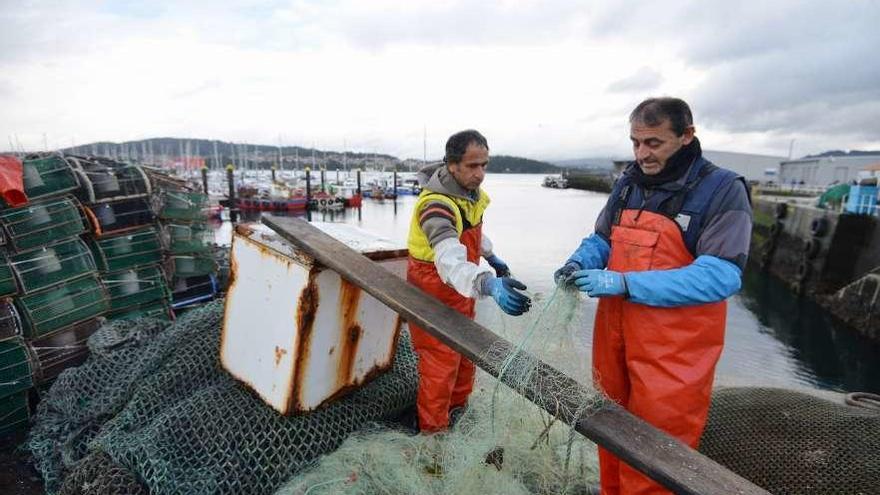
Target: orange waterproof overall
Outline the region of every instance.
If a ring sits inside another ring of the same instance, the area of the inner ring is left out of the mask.
[[[465,405],[473,387],[476,368],[472,362],[447,346],[416,325],[409,323],[414,348],[419,357],[419,384],[417,400],[417,408],[420,431],[425,432],[434,432],[446,429],[449,423],[449,409]],[[407,273],[407,280],[453,309],[473,319],[475,313],[475,300],[461,295],[454,289],[442,281],[433,262],[419,261],[410,256]],[[462,231],[459,240],[466,248],[468,262],[479,264],[482,223]]]
[[[620,296],[600,299],[594,326],[593,361],[594,385],[626,409],[647,422],[696,448],[707,418],[715,367],[722,350],[726,316],[726,302],[670,308],[652,307],[631,302]],[[608,269],[620,272],[675,269],[690,264],[694,259],[685,244],[680,228],[672,219],[657,213],[628,209],[622,211],[619,224],[612,227]],[[672,493],[600,448],[599,453],[602,494],[663,494]]]

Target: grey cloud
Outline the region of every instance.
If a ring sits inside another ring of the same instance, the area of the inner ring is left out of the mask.
[[[641,67],[633,74],[610,84],[607,90],[611,92],[626,92],[639,91],[644,92],[652,90],[656,88],[662,83],[663,79],[662,75],[657,71],[649,67]]]
[[[601,11],[591,22],[591,31],[604,37],[648,42],[659,33],[658,41],[681,57],[685,64],[706,71],[701,83],[688,97],[699,121],[735,132],[811,133],[845,139],[880,140],[880,131],[876,123],[877,109],[880,104],[880,65],[876,61],[876,50],[880,43],[880,31],[876,27],[880,14],[878,2],[832,2],[813,1],[738,2],[692,2],[676,4],[649,2],[631,2]]]
[[[65,2],[57,2],[45,4],[25,3],[13,7],[7,6],[0,11],[0,24],[3,28],[0,32],[0,64],[19,62],[44,62],[49,59],[74,54],[98,51],[112,42],[114,27],[109,16],[98,13],[94,4],[87,2],[72,4]]]

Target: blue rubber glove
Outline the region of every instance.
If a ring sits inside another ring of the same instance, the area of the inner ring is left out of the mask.
[[[510,270],[507,264],[501,259],[494,254],[490,256],[485,258],[489,264],[495,271],[497,277],[506,277],[510,276]]]
[[[624,275],[618,272],[607,270],[601,270],[592,269],[574,272],[571,277],[579,290],[585,292],[592,297],[601,297],[622,295],[626,294],[626,285]]]
[[[554,280],[557,286],[563,287],[571,285],[571,275],[581,269],[581,266],[575,262],[569,261],[562,267],[557,270],[554,274]]]
[[[529,297],[517,291],[516,289],[525,290],[526,286],[520,282],[510,277],[497,277],[487,280],[489,293],[504,312],[510,315],[517,316],[521,315],[530,309],[531,301]]]

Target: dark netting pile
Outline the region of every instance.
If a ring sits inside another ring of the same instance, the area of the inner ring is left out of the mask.
[[[791,390],[764,388],[731,388],[714,391],[709,421],[699,449],[711,458],[774,494],[880,494],[880,413],[874,410],[839,404]]]
[[[40,404],[28,444],[51,493],[127,494],[138,493],[269,493],[322,454],[337,448],[354,430],[399,414],[414,403],[417,384],[416,363],[407,332],[402,333],[393,368],[362,389],[310,415],[282,417],[219,368],[218,353],[223,302],[214,302],[184,315],[174,323],[148,320],[110,322],[88,341],[92,355],[83,366],[64,372]]]

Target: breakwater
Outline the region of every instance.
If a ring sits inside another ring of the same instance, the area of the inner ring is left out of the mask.
[[[608,171],[603,170],[599,171],[593,170],[568,170],[562,175],[567,181],[568,187],[576,189],[600,192],[610,193],[612,189],[614,180],[612,174]]]

